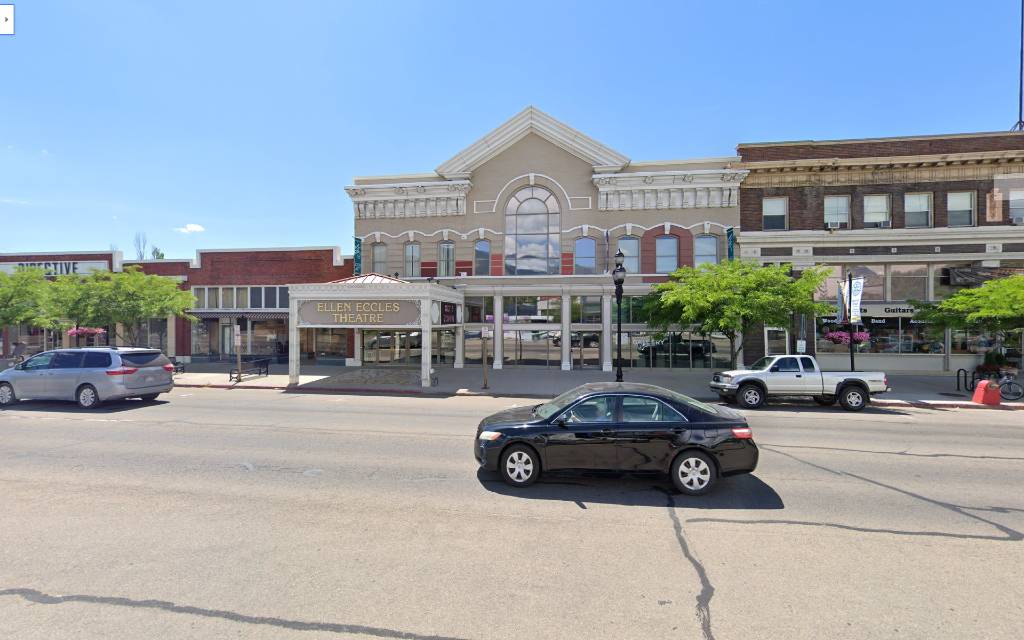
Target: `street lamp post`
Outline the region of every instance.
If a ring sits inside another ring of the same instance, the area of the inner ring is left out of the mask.
[[[616,268],[612,271],[612,276],[615,287],[615,294],[617,310],[617,334],[616,338],[617,346],[617,355],[616,382],[623,382],[621,345],[622,321],[622,307],[623,285],[626,274],[626,270],[623,265],[625,257],[621,249],[616,252],[614,257]]]

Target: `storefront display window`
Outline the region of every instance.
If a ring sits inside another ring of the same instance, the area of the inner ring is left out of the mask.
[[[560,322],[560,316],[561,300],[560,296],[521,296],[517,297],[503,297],[503,311],[509,322],[548,322],[555,323]]]
[[[211,327],[217,327],[217,320],[202,320],[193,324],[191,332],[192,340],[191,354],[194,356],[208,356],[212,354],[211,333]]]
[[[900,337],[900,318],[888,317],[879,318],[863,318],[864,329],[870,336],[866,351],[870,353],[897,353],[910,351],[908,345],[902,343]]]
[[[266,356],[287,357],[288,349],[288,337],[287,322],[281,318],[273,320],[253,320],[252,325],[252,354]]]
[[[971,331],[963,330],[953,330],[951,333],[951,348],[950,350],[952,354],[966,354],[983,355],[996,346],[996,337],[986,332]]]
[[[881,301],[885,300],[885,271],[883,265],[858,265],[847,267],[847,274],[852,272],[853,278],[864,277],[864,286],[862,300],[867,301]]]
[[[465,322],[470,323],[476,323],[491,322],[486,318],[493,317],[493,298],[489,296],[484,297],[466,297],[464,302],[465,306]]]
[[[855,330],[855,338],[858,333],[867,333],[867,341],[855,343],[855,349],[858,353],[899,354],[941,354],[943,350],[943,335],[930,329],[925,322],[908,317],[898,317],[864,316],[860,327]],[[843,341],[848,330],[845,324],[837,325],[835,316],[817,318],[816,352],[820,354],[836,353],[849,353],[849,343]],[[836,337],[829,338],[830,334]]]
[[[574,296],[572,299],[572,322],[601,324],[601,316],[601,296]]]
[[[888,299],[896,301],[917,300],[927,300],[927,286],[928,266],[923,264],[895,264],[890,266],[891,293]]]

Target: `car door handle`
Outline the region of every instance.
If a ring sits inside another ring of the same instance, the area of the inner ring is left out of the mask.
[[[795,377],[800,378],[802,377],[802,374],[796,374]]]

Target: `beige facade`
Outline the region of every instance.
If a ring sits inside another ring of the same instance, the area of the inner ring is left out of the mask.
[[[580,357],[582,363],[611,370],[610,300],[614,290],[608,273],[611,256],[621,247],[627,256],[626,296],[641,296],[675,268],[703,261],[725,259],[729,250],[726,229],[739,227],[739,185],[747,171],[728,168],[737,157],[638,163],[530,106],[430,173],[356,178],[347,189],[354,206],[356,236],[362,240],[362,273],[377,272],[410,280],[436,278],[463,291],[469,305],[486,298],[480,315],[467,314],[467,333],[492,324],[497,337],[513,331],[557,335],[558,363],[564,370],[575,367],[571,344],[599,344],[597,358]],[[527,304],[533,314],[508,313],[502,302],[519,297],[549,299]],[[495,369],[505,365],[504,340],[494,341]],[[575,311],[600,300],[599,316]],[[630,330],[646,330],[643,322],[630,322]],[[569,313],[552,312],[558,305]]]

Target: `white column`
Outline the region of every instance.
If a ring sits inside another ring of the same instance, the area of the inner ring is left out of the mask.
[[[455,357],[454,368],[459,369],[464,368],[464,347],[465,333],[463,325],[459,325],[454,329],[455,333]]]
[[[420,324],[421,340],[421,383],[422,387],[431,387],[431,365],[432,343],[431,302],[429,299],[421,302]]]
[[[561,297],[561,370],[566,371],[572,370],[571,343],[571,314],[572,310],[571,303],[571,296],[563,294]]]
[[[246,353],[252,355],[252,319],[248,317],[246,319],[247,334],[246,347]]]
[[[169,357],[176,357],[176,316],[172,315],[167,315],[167,351],[166,355]]]
[[[298,299],[292,298],[289,305],[289,322],[288,326],[289,344],[288,352],[289,384],[295,385],[299,384],[300,368],[299,356],[300,352],[300,342],[297,311],[298,303]]]
[[[362,362],[362,329],[353,329],[353,357],[346,360],[346,366],[361,366]]]
[[[503,298],[499,295],[493,296],[494,318],[493,363],[493,369],[498,370],[502,369],[503,361],[503,334],[504,330],[503,321]]]
[[[611,306],[611,295],[602,295],[602,370],[608,372],[612,372],[612,329]]]

